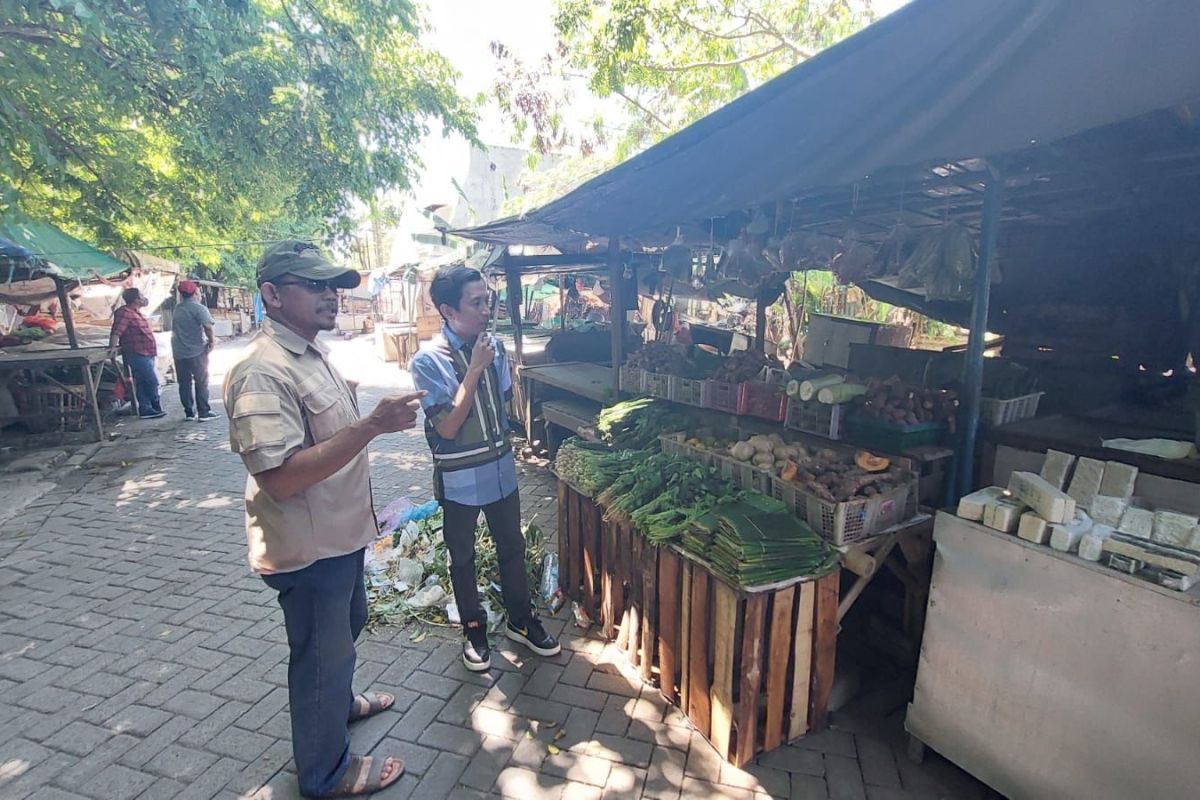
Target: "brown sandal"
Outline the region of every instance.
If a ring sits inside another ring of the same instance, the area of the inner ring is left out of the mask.
[[[396,757],[351,756],[349,765],[342,779],[337,786],[327,797],[343,797],[362,796],[372,794],[390,786],[400,779],[404,773],[404,762]],[[396,765],[394,771],[386,780],[382,777],[383,771],[389,763]]]
[[[386,710],[394,705],[395,697],[389,694],[376,692],[359,694],[354,697],[354,704],[348,721],[352,723],[362,720]],[[364,703],[366,707],[365,712],[363,708]]]

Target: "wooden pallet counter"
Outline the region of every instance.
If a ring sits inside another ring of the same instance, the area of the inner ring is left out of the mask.
[[[607,518],[593,500],[560,480],[559,485],[559,545],[560,583],[567,597],[582,604],[609,639],[615,640],[645,681],[657,684],[665,699],[679,707],[696,727],[730,763],[739,766],[789,741],[825,727],[834,674],[838,624],[839,576],[837,572],[815,580],[800,578],[752,588],[734,586],[714,573],[707,564],[676,547],[655,548],[624,518]]]

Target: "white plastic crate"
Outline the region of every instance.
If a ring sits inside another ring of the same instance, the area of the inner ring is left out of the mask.
[[[875,496],[837,503],[828,501],[807,492],[798,484],[777,478],[772,479],[771,494],[808,523],[813,530],[832,544],[839,547],[853,544],[880,533],[910,517],[915,510],[916,477],[912,477],[900,486]]]
[[[825,404],[814,400],[802,401],[797,398],[789,398],[785,423],[787,428],[835,440],[839,440],[841,433],[841,425],[844,409],[842,404]]]
[[[698,448],[687,443],[685,433],[676,433],[660,436],[659,439],[662,450],[665,454],[688,459],[702,464],[706,466],[715,466],[716,455],[711,451],[703,448]]]
[[[981,398],[980,419],[981,427],[990,428],[1012,423],[1018,421],[1032,418],[1036,416],[1039,403],[1044,391],[1006,400],[1002,400],[991,398]]]
[[[671,375],[668,386],[668,399],[683,404],[700,407],[703,403],[704,381],[684,378]]]

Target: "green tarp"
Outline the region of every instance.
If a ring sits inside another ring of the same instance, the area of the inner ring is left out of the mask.
[[[49,263],[41,272],[66,279],[82,281],[91,279],[97,276],[108,278],[128,271],[130,266],[65,233],[49,223],[11,217],[0,221],[0,236],[26,248],[39,258]],[[7,272],[0,273],[0,282],[8,282]]]

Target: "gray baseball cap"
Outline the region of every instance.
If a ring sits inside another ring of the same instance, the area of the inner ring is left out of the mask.
[[[313,243],[294,240],[283,240],[265,249],[257,265],[257,283],[272,282],[285,275],[291,275],[305,279],[330,281],[338,289],[353,289],[361,283],[361,276],[357,271],[332,263]]]

